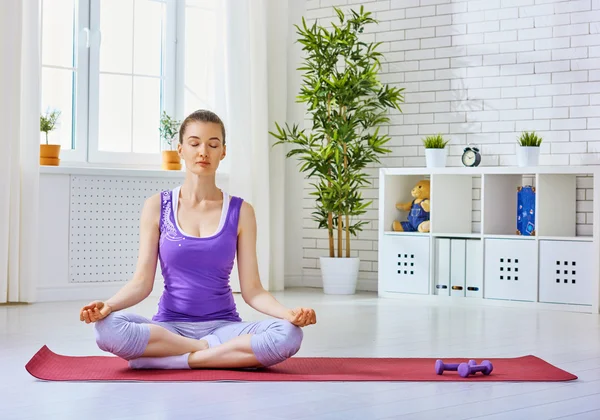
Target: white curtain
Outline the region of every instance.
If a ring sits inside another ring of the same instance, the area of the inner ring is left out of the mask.
[[[257,248],[260,276],[264,287],[268,290],[284,290],[284,196],[285,155],[281,146],[272,149],[273,137],[267,132],[274,129],[274,121],[284,122],[286,117],[286,47],[288,28],[288,0],[226,0],[219,2],[219,26],[222,31],[217,48],[219,61],[224,69],[217,82],[217,98],[216,111],[224,120],[227,130],[227,157],[230,161],[231,172],[228,189],[231,194],[241,196],[254,207],[257,220]],[[236,265],[232,278],[233,291],[239,291]]]
[[[31,302],[35,301],[38,251],[37,247],[39,162],[40,68],[40,46],[39,33],[40,7],[39,0],[1,0],[0,5],[0,124],[2,131],[0,138],[0,228],[0,303],[13,302]]]

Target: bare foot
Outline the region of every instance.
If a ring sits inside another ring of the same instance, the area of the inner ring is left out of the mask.
[[[202,340],[198,340],[198,349],[194,351],[199,351],[208,349],[209,348],[209,344],[207,340],[201,339]]]

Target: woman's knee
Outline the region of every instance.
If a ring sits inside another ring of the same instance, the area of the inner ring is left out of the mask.
[[[281,320],[278,327],[282,332],[282,338],[279,342],[279,351],[282,357],[288,358],[292,356],[298,352],[301,346],[303,338],[303,330],[299,327],[293,324],[286,320]]]
[[[111,351],[107,349],[109,344],[115,341],[115,337],[119,335],[118,333],[120,324],[125,321],[121,315],[117,313],[112,313],[108,315],[108,316],[94,324],[94,328],[95,332],[96,342],[101,349],[105,351]]]
[[[109,352],[127,360],[138,357],[142,354],[146,347],[149,339],[149,330],[148,325],[141,323],[137,323],[130,318],[128,314],[116,312],[110,314],[105,318],[95,323],[95,331],[96,343],[101,350]]]
[[[272,324],[264,333],[253,336],[253,349],[258,360],[262,366],[271,366],[284,361],[294,355],[299,351],[303,337],[303,333],[302,329],[285,320],[277,321]]]

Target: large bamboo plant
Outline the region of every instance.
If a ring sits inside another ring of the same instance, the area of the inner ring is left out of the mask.
[[[361,189],[370,183],[365,167],[379,162],[378,155],[391,152],[383,147],[390,137],[379,133],[379,127],[389,121],[387,114],[389,108],[400,109],[403,88],[390,87],[379,82],[377,75],[381,68],[380,58],[382,54],[376,51],[380,43],[364,43],[361,38],[365,25],[378,22],[361,5],[360,12],[350,11],[348,19],[340,9],[335,8],[339,20],[339,24],[332,23],[331,32],[315,23],[308,27],[303,17],[301,26],[295,25],[305,56],[303,64],[298,70],[303,71],[303,81],[297,101],[307,103],[307,111],[312,120],[312,129],[307,133],[295,124],[291,127],[286,123],[284,129],[276,122],[277,132],[270,132],[277,140],[275,144],[287,143],[292,145],[286,157],[297,156],[301,162],[300,170],[318,182],[313,183],[316,206],[313,216],[320,228],[327,228],[329,233],[329,256],[335,258],[334,234],[337,230],[337,257],[342,257],[344,234],[346,243],[345,256],[350,257],[350,236],[356,236],[366,222],[354,219],[364,213],[372,201],[365,201],[361,194]]]

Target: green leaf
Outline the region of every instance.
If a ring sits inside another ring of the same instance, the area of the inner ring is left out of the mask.
[[[364,198],[360,191],[371,184],[373,166],[380,163],[380,157],[391,152],[385,146],[390,140],[389,136],[381,133],[381,127],[389,122],[389,111],[394,110],[401,112],[400,104],[404,101],[402,88],[381,83],[378,74],[381,70],[380,53],[381,42],[365,42],[363,33],[368,26],[378,23],[362,5],[358,11],[353,9],[345,13],[340,8],[334,8],[338,21],[331,23],[329,27],[322,26],[316,21],[308,28],[305,18],[297,27],[297,42],[302,45],[303,61],[298,67],[302,82],[295,100],[304,104],[309,122],[306,129],[300,130],[297,125],[292,126],[275,124],[275,128],[268,133],[274,138],[274,145],[287,145],[286,157],[296,159],[300,171],[311,180],[310,196],[314,198],[314,210],[312,214],[320,229],[328,229],[328,215],[333,217],[332,228],[337,229],[338,216],[342,216],[343,227],[354,237],[367,222],[359,220],[373,202]],[[347,215],[351,221],[345,226]]]

